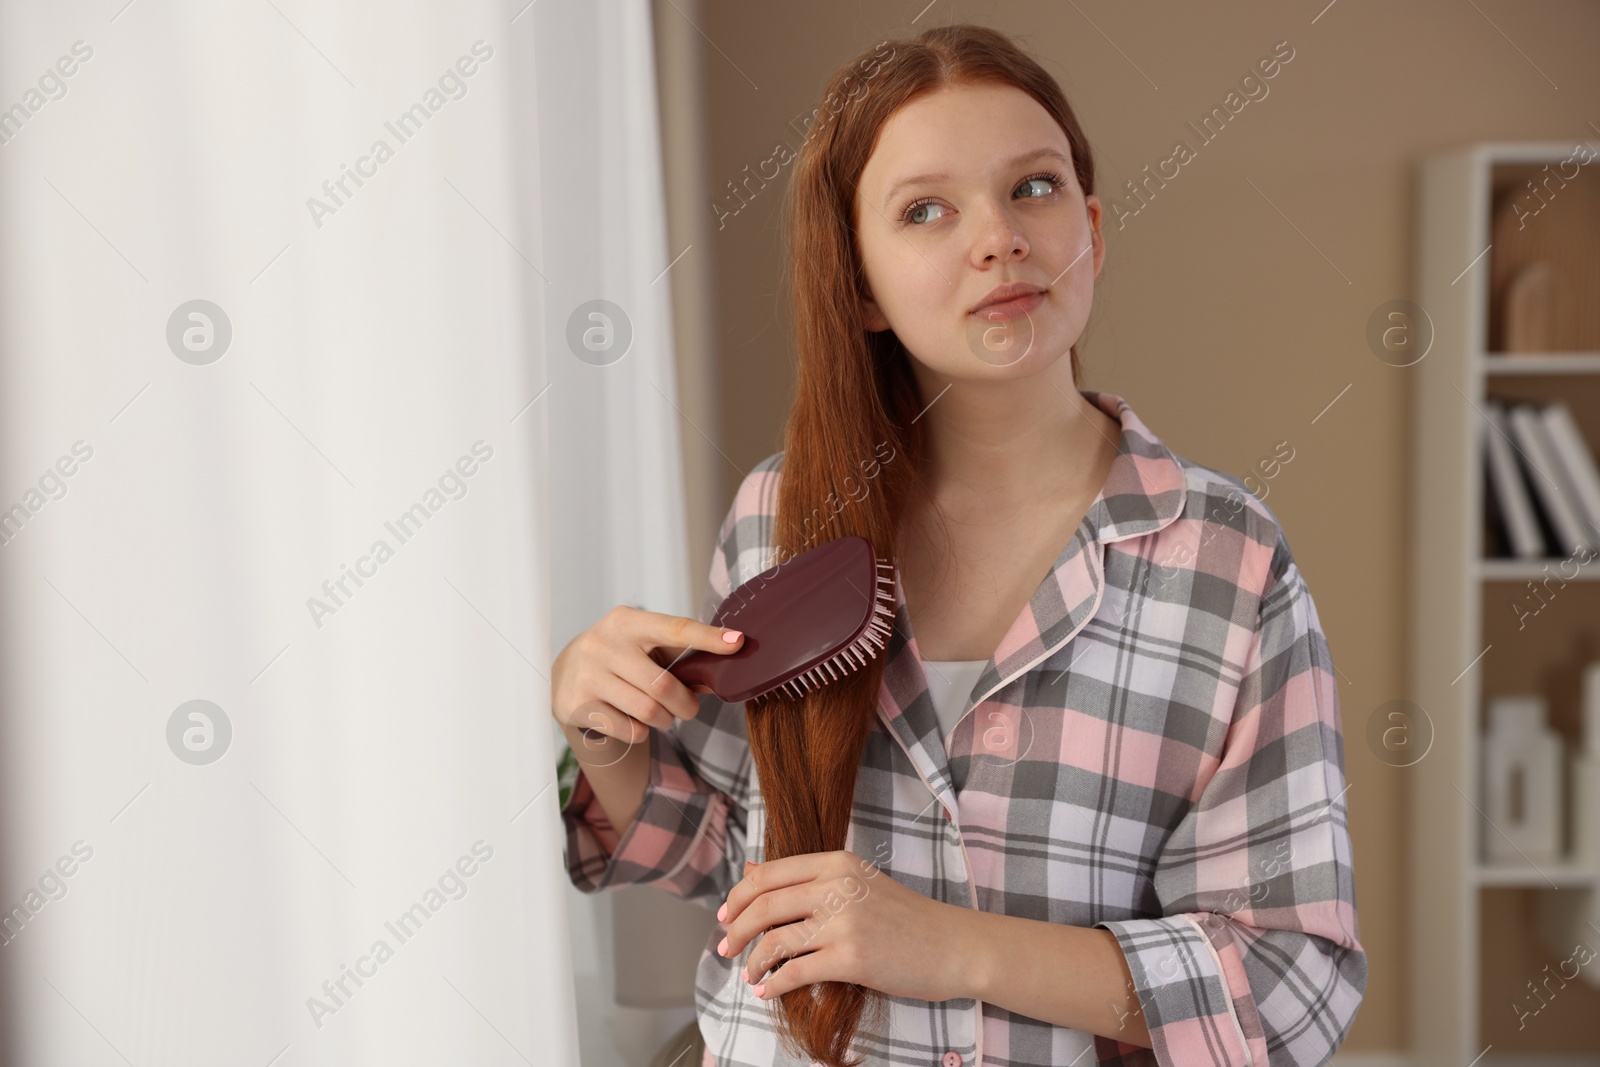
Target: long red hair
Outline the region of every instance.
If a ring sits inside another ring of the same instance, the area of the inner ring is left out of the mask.
[[[864,272],[855,241],[856,188],[881,128],[898,109],[922,94],[958,84],[1003,83],[1028,93],[1051,114],[1069,139],[1076,178],[1085,195],[1094,193],[1094,163],[1076,117],[1055,79],[1002,33],[976,25],[948,25],[864,51],[840,67],[824,89],[824,103],[798,155],[784,203],[788,245],[786,258],[797,352],[796,396],[785,426],[774,537],[775,563],[842,535],[864,536],[882,559],[894,560],[902,510],[912,495],[925,493],[923,426],[913,421],[926,404],[915,383],[906,349],[892,331],[868,332],[863,321]],[[857,772],[876,713],[886,654],[881,653],[865,667],[798,698],[781,692],[768,696],[747,717],[748,735],[766,808],[765,857],[769,859],[843,849],[850,823]],[[882,1009],[883,995],[856,984],[831,981],[789,991],[776,1002],[784,1046],[827,1067],[858,1067],[846,1055],[866,1008]],[[1081,373],[1075,344],[1070,365],[1075,386]]]

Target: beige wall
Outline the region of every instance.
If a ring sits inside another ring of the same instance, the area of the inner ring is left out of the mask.
[[[697,50],[703,83],[704,187],[686,189],[685,138],[668,145],[673,200],[692,209],[673,221],[675,250],[692,227],[712,292],[677,292],[696,324],[691,358],[711,361],[721,393],[716,446],[684,427],[692,489],[715,506],[692,520],[697,588],[736,475],[776,449],[791,389],[790,348],[779,283],[778,208],[786,172],[718,231],[713,205],[745,168],[767,160],[779,140],[799,146],[789,121],[817,106],[823,80],[855,50],[941,22],[976,21],[1012,33],[1059,78],[1095,149],[1103,201],[1185,139],[1197,156],[1120,230],[1107,212],[1108,255],[1083,345],[1087,387],[1120,393],[1178,454],[1239,476],[1286,439],[1296,452],[1267,493],[1312,591],[1339,671],[1362,938],[1372,963],[1368,992],[1347,1050],[1386,1050],[1406,1047],[1403,859],[1406,774],[1376,761],[1362,732],[1373,709],[1406,691],[1404,554],[1410,375],[1376,360],[1363,341],[1367,317],[1381,302],[1410,294],[1415,162],[1427,152],[1476,140],[1571,140],[1600,134],[1600,68],[1592,56],[1600,31],[1600,5],[1567,0],[1531,6],[1496,0],[1380,5],[1341,2],[1180,4],[934,3],[911,25],[922,3],[658,2],[660,33]],[[1185,124],[1206,114],[1276,42],[1288,40],[1296,55],[1215,141],[1204,145]],[[668,135],[689,129],[682,114],[668,118]]]

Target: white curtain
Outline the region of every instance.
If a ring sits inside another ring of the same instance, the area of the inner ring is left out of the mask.
[[[627,600],[687,606],[664,282],[658,171],[646,73],[605,81],[649,50],[648,8],[632,0],[585,4],[98,0],[0,5],[0,807],[0,1024],[8,1062],[38,1067],[129,1064],[577,1063],[577,1027],[547,681],[551,652],[597,604]],[[634,341],[619,362],[567,345],[573,309],[595,298],[627,309]]]
[[[681,441],[687,419],[675,385],[670,294],[674,271],[704,266],[705,247],[668,247],[655,57],[649,3],[546,3],[532,9],[539,14],[539,88],[549,114],[541,138],[548,308],[549,390],[547,395],[550,444],[552,650],[558,650],[617,603],[694,617],[703,574],[692,585],[687,562]],[[692,973],[710,923],[706,910],[645,887],[589,896],[569,889],[568,902],[584,1067],[644,1067],[672,1034],[694,1019]],[[609,348],[589,353],[583,335]],[[687,18],[682,8],[668,7],[668,18]]]

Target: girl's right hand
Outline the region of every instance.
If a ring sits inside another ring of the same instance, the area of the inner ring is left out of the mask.
[[[706,686],[688,687],[665,668],[691,649],[730,654],[742,648],[743,634],[687,618],[618,605],[609,610],[598,622],[572,639],[552,664],[552,715],[565,728],[582,732],[586,738],[610,736],[632,745],[648,738],[648,728],[666,729],[678,718],[694,718],[700,707],[695,693],[711,692]],[[734,641],[724,640],[724,635],[734,635]]]

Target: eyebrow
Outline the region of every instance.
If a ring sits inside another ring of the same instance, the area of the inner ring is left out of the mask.
[[[1013,169],[1034,161],[1045,158],[1052,158],[1061,162],[1063,166],[1070,167],[1072,162],[1058,150],[1052,147],[1043,147],[1021,154],[1007,161],[1004,165],[1006,169]],[[899,190],[905,187],[947,180],[950,176],[946,173],[929,173],[904,178],[894,183],[890,188],[883,201],[883,207],[887,208]]]

